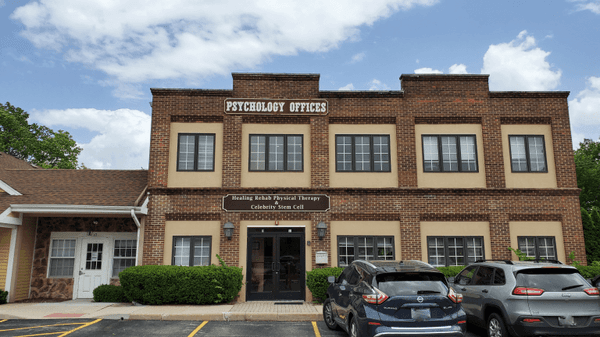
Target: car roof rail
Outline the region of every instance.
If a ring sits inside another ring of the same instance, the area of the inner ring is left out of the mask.
[[[563,264],[561,261],[553,259],[533,259],[531,260],[518,261],[521,262],[525,262],[542,263],[548,263]]]
[[[486,262],[503,262],[507,264],[513,265],[513,261],[509,260],[495,259],[479,259],[481,260],[476,260],[475,263]]]

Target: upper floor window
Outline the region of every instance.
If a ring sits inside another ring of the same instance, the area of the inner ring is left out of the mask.
[[[518,248],[521,252],[525,253],[527,257],[531,257],[536,259],[557,260],[555,239],[554,237],[532,236],[519,236],[518,239]]]
[[[423,167],[425,172],[477,172],[478,168],[475,135],[422,135],[423,153]]]
[[[250,146],[249,171],[303,171],[303,135],[299,134],[297,135],[250,135]]]
[[[215,147],[215,134],[179,134],[178,145],[177,171],[214,171]]]
[[[512,172],[548,172],[546,161],[544,137],[543,135],[510,135],[509,137],[511,164]]]
[[[336,135],[336,171],[361,172],[391,172],[390,159],[390,135]]]

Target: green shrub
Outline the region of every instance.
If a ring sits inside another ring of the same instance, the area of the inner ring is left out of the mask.
[[[307,271],[307,286],[311,292],[315,300],[319,300],[324,301],[326,297],[327,290],[330,284],[327,280],[328,276],[333,276],[338,277],[342,272],[344,268],[340,267],[329,267],[331,268],[314,269],[311,271]]]
[[[241,289],[243,276],[242,268],[231,266],[198,266],[194,267],[145,265],[130,267],[118,274],[127,299],[144,304],[207,304],[229,302],[235,298]]]
[[[0,304],[5,304],[7,303],[8,293],[9,292],[5,291],[0,290]]]
[[[108,285],[101,285],[93,290],[93,300],[96,302],[130,302],[125,295],[124,290],[122,286]]]
[[[455,277],[458,273],[464,269],[464,266],[450,266],[446,267],[437,267],[437,269],[441,271],[447,278],[451,277]]]
[[[599,275],[600,275],[600,266],[595,265],[589,266],[584,266],[578,265],[576,267],[584,278],[589,279],[591,279]]]

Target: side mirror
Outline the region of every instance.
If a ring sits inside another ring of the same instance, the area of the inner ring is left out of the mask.
[[[328,279],[327,279],[330,284],[331,284],[335,283],[336,279],[336,277],[334,276],[328,276]]]

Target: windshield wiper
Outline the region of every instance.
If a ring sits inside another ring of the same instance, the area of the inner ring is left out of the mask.
[[[430,290],[420,290],[416,293],[419,294],[431,294],[440,293],[440,291]]]
[[[565,291],[566,290],[575,288],[583,286],[582,284],[579,284],[575,285],[569,286],[562,288],[562,291]]]

